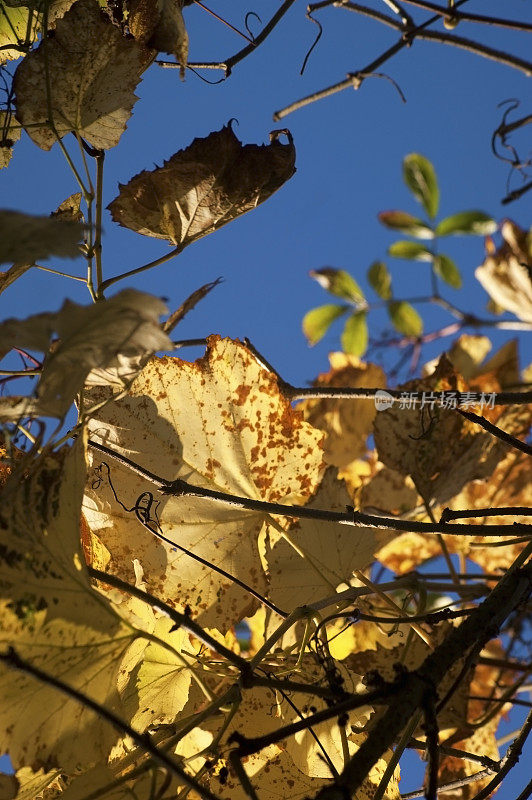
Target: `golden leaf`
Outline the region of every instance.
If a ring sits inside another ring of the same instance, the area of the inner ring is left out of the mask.
[[[166,480],[184,479],[191,484],[249,498],[299,505],[305,503],[316,489],[322,472],[320,433],[307,424],[279,392],[276,377],[263,369],[243,344],[211,336],[205,356],[193,364],[176,358],[152,359],[132,385],[128,395],[100,409],[90,423],[91,438],[124,455]],[[184,609],[187,605],[202,624],[225,631],[257,606],[257,601],[244,589],[209,566],[210,562],[262,594],[266,591],[266,580],[257,543],[268,517],[262,512],[236,510],[201,497],[158,495],[150,504],[151,529],[162,532],[168,541],[162,541],[138,522],[132,510],[138,499],[156,491],[150,483],[101,453],[92,453],[94,473],[88,485],[84,505],[85,518],[112,554],[111,570],[127,580],[132,578],[131,559],[141,552],[147,589],[171,604]],[[87,403],[96,403],[112,397],[112,389],[103,386],[86,392]],[[102,461],[108,465],[113,491],[101,469]]]

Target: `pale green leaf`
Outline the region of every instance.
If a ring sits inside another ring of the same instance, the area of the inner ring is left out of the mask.
[[[402,240],[394,243],[388,248],[388,254],[394,257],[403,259],[429,262],[433,260],[433,253],[421,243]]]
[[[348,311],[348,306],[333,304],[326,304],[315,308],[306,313],[302,323],[303,331],[309,343],[313,345],[320,341],[326,333],[332,323]]]
[[[472,210],[458,213],[448,217],[439,222],[436,228],[435,232],[437,236],[458,235],[464,235],[468,234],[485,236],[494,233],[497,229],[497,224],[493,218],[481,211]]]
[[[434,257],[434,270],[438,276],[453,288],[458,289],[462,287],[462,280],[460,272],[454,261],[449,256],[442,254],[440,254]]]
[[[364,295],[358,284],[350,274],[344,270],[327,267],[317,270],[311,270],[309,274],[313,278],[327,291],[333,295],[342,299],[355,303],[359,303],[364,300]]]
[[[358,312],[351,315],[347,318],[341,338],[342,349],[347,354],[359,357],[363,355],[367,348],[368,342],[367,312]]]
[[[431,162],[425,157],[417,153],[413,153],[406,156],[403,162],[403,177],[406,184],[416,198],[423,206],[430,218],[434,218],[438,212],[439,202],[439,190],[436,176],[434,168]]]
[[[383,299],[390,299],[392,294],[391,289],[391,285],[392,279],[385,263],[381,261],[375,261],[369,268],[367,274],[368,281],[377,294]]]
[[[394,326],[399,332],[409,336],[420,336],[423,330],[423,323],[421,318],[417,312],[411,304],[405,301],[393,301],[388,304],[389,316]]]
[[[434,231],[429,225],[422,220],[406,212],[397,210],[379,212],[378,217],[381,223],[392,230],[397,230],[415,237],[423,239],[432,239],[434,236]]]

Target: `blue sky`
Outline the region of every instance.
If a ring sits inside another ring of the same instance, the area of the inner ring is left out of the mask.
[[[236,117],[235,133],[244,142],[265,143],[272,128],[289,127],[297,149],[297,172],[290,182],[262,206],[188,248],[178,258],[125,284],[166,297],[172,311],[196,288],[222,275],[224,281],[174,332],[177,338],[197,338],[213,333],[243,338],[247,336],[288,381],[302,385],[327,369],[327,352],[339,348],[339,326],[334,327],[321,343],[309,349],[300,329],[304,312],[329,300],[326,294],[307,274],[326,265],[349,270],[366,290],[365,272],[373,260],[385,257],[387,246],[398,237],[378,224],[377,212],[397,207],[417,214],[420,210],[401,180],[401,161],[408,152],[420,152],[433,161],[440,181],[442,216],[467,208],[480,208],[500,220],[507,215],[528,228],[532,214],[532,192],[508,207],[499,204],[506,191],[508,167],[495,159],[490,150],[491,135],[503,116],[498,104],[511,97],[523,101],[517,115],[529,114],[530,83],[521,72],[441,44],[417,41],[380,68],[398,83],[406,97],[406,105],[388,80],[369,78],[358,91],[348,90],[303,109],[274,124],[272,112],[365,66],[397,39],[394,31],[342,9],[328,8],[317,14],[325,29],[302,78],[298,72],[318,29],[305,19],[303,3],[295,3],[275,32],[220,85],[208,85],[189,72],[183,84],[177,71],[152,66],[137,89],[139,100],[119,146],[107,154],[105,165],[105,206],[116,196],[118,181],[124,183],[141,169],[150,169],[193,141]],[[57,146],[45,154],[23,134],[9,168],[0,173],[0,206],[46,215],[77,188]],[[1,318],[57,309],[65,297],[85,303],[91,302],[84,285],[32,270],[0,296]],[[103,244],[105,278],[138,266],[167,252],[166,243],[117,228],[105,211]],[[191,61],[220,60],[239,50],[244,41],[197,6],[185,8]],[[460,293],[449,288],[443,293],[463,308],[483,313],[487,297],[473,275],[483,258],[482,238],[455,237],[446,248],[462,269],[465,287]],[[527,58],[530,53],[530,35],[463,23],[455,32]],[[429,290],[428,272],[425,264],[387,259],[399,297]],[[532,5],[526,0],[471,0],[466,10],[532,22]],[[253,10],[266,22],[279,3],[258,0],[243,4],[222,0],[210,0],[211,7],[242,29],[246,12]],[[451,321],[448,315],[422,308],[427,331]],[[82,276],[85,262],[54,262],[55,266]],[[370,315],[370,333],[376,337],[386,323],[383,314]],[[426,361],[452,342],[447,340],[426,351]],[[514,795],[526,778],[516,770]],[[384,4],[373,0],[372,7],[391,13]],[[527,155],[527,141],[521,136],[521,152]],[[509,337],[507,333],[492,338],[500,344]],[[256,33],[261,26],[252,18],[249,23]],[[405,779],[402,790],[416,787]],[[211,80],[220,75],[210,71],[204,75]]]

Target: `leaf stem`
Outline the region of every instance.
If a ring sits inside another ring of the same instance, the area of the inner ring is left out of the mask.
[[[178,244],[175,248],[165,255],[160,257],[149,263],[103,281],[100,286],[100,293],[102,293],[113,284],[119,281],[153,268],[170,260],[182,252],[182,246]]]

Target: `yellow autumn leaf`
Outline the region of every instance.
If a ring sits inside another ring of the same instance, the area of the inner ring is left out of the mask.
[[[352,461],[366,454],[366,440],[372,429],[372,424],[376,414],[375,404],[370,400],[357,401],[353,400],[310,399],[302,402],[299,407],[308,421],[313,425],[326,433],[324,444],[326,462],[341,469],[347,467]],[[355,357],[338,352],[329,354],[331,369],[317,378],[316,385],[320,387],[345,387],[356,388],[363,387],[382,388],[386,386],[386,378],[381,368],[371,363],[366,363]]]
[[[510,220],[505,220],[501,228],[503,243],[496,251],[490,239],[486,249],[486,260],[475,270],[475,276],[495,303],[504,310],[510,311],[523,321],[532,322],[532,234],[522,229]]]
[[[371,528],[353,528],[326,521],[303,518],[282,534],[272,526],[267,527],[271,548],[266,554],[270,575],[270,596],[277,606],[288,611],[334,593],[341,584],[349,583],[355,570],[361,570],[369,565],[377,552],[394,534]],[[308,507],[325,509],[333,511],[344,511],[351,500],[344,483],[337,478],[335,468],[329,468]]]
[[[85,570],[79,537],[80,506],[85,478],[84,444],[80,438],[73,448],[64,448],[55,454],[46,454],[35,460],[29,474],[24,474],[25,461],[11,474],[1,492],[0,541],[5,557],[0,563],[1,620],[0,652],[12,646],[18,655],[46,673],[52,675],[104,705],[117,708],[116,678],[123,653],[137,634],[120,620],[106,601],[92,589]],[[107,722],[79,703],[65,696],[54,687],[18,671],[2,661],[0,665],[0,694],[4,700],[0,708],[0,751],[9,753],[15,767],[59,763],[65,772],[104,757],[117,735]]]
[[[410,475],[422,497],[427,502],[434,498],[441,502],[445,502],[459,491],[468,481],[489,475],[506,452],[507,445],[452,410],[440,406],[439,399],[441,390],[455,391],[457,395],[464,390],[464,384],[456,374],[447,358],[443,355],[436,371],[428,378],[408,382],[400,387],[405,396],[415,395],[418,401],[414,409],[396,402],[389,408],[377,414],[374,425],[375,442],[380,460],[387,466],[405,475]],[[420,403],[424,392],[426,400],[423,408]]]
[[[243,344],[211,336],[205,356],[192,364],[176,358],[151,359],[124,398],[103,406],[89,423],[91,438],[124,455],[165,480],[184,479],[193,485],[254,499],[300,505],[306,502],[318,485],[322,472],[321,433],[309,426],[279,391],[276,377],[262,368]],[[266,579],[257,545],[268,517],[262,512],[236,510],[200,497],[158,495],[151,483],[102,453],[92,451],[92,473],[84,502],[84,517],[111,553],[110,569],[124,579],[132,581],[132,557],[141,552],[147,589],[176,607],[189,608],[202,624],[224,631],[258,606],[254,596],[231,580],[233,576],[260,593],[266,592]],[[139,522],[133,510],[140,498],[149,502],[150,527],[168,539],[164,542]],[[88,405],[112,398],[111,387],[96,387],[85,393]],[[210,563],[225,571],[226,576],[211,568]]]

